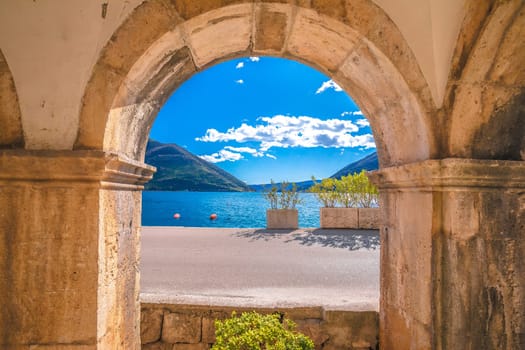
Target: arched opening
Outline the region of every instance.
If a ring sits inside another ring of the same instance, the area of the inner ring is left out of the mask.
[[[182,15],[185,20],[181,21],[176,9],[160,2],[149,2],[140,6],[113,37],[95,67],[84,97],[75,149],[102,149],[107,152],[115,152],[130,159],[142,161],[150,129],[156,114],[171,92],[197,71],[224,60],[238,57],[268,55],[291,58],[308,64],[327,75],[353,97],[369,120],[375,137],[380,166],[385,167],[430,159],[436,151],[428,113],[432,108],[430,93],[410,50],[393,24],[383,12],[370,1],[362,5],[361,12],[351,12],[342,17],[324,8],[307,8],[286,4],[264,3],[231,5],[219,8],[185,8]],[[407,320],[416,320],[423,324],[431,324],[429,300],[430,286],[421,282],[430,279],[428,248],[430,237],[426,236],[415,242],[415,253],[409,259],[417,259],[423,255],[425,269],[414,271],[422,278],[414,283],[417,289],[425,285],[425,298],[420,299],[420,306],[425,312],[407,315]],[[395,320],[411,302],[409,298],[397,304],[399,294],[404,295],[404,286],[393,293],[381,290],[388,298],[381,301],[382,316],[381,324]],[[414,202],[409,195],[396,205],[396,197],[384,197],[382,206],[389,208],[428,205],[432,202],[431,196],[423,195]],[[425,342],[427,331],[416,327],[412,329],[402,328],[398,330],[405,341]],[[404,240],[419,230],[423,224],[425,232],[430,232],[431,218],[424,216],[405,231]],[[404,223],[385,209],[382,216],[389,220],[390,232],[394,233]],[[126,222],[137,214],[116,212],[114,207],[100,209],[107,213],[112,211],[116,222]],[[381,274],[395,279],[394,272],[386,268]],[[403,249],[385,241],[394,252]],[[137,195],[130,193],[128,200],[137,202]],[[384,38],[382,28],[388,28],[389,38]],[[374,21],[373,30],[365,24],[367,20]],[[133,306],[125,303],[118,307],[125,309]]]

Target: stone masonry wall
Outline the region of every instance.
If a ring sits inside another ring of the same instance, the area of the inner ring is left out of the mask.
[[[246,308],[211,306],[203,306],[172,304],[141,304],[141,336],[142,350],[208,350],[215,341],[215,333],[214,320],[229,318],[234,310],[239,314],[243,312],[255,311],[266,314],[276,312],[281,314],[297,323],[297,330],[309,336],[314,342],[317,350],[336,350],[340,349],[363,350],[378,350],[378,313],[374,311],[332,311],[317,307],[287,308]]]

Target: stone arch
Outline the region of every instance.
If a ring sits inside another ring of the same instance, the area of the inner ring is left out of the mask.
[[[452,72],[448,90],[449,98],[448,108],[449,122],[448,156],[455,157],[481,159],[525,160],[525,85],[525,50],[523,50],[523,40],[525,24],[525,5],[522,1],[497,2],[492,7],[488,2],[480,6],[479,2],[472,2],[471,7],[477,11],[468,11],[473,15],[464,22],[456,55],[456,71]]]
[[[301,6],[287,4],[244,1],[229,2],[224,7],[220,1],[202,2],[181,1],[174,4],[159,0],[145,3],[137,8],[116,33],[103,51],[86,89],[81,110],[79,131],[75,149],[101,149],[121,153],[138,160],[142,159],[150,127],[159,108],[172,91],[194,73],[220,61],[240,56],[267,55],[286,57],[306,63],[325,73],[336,81],[355,99],[371,122],[382,167],[433,158],[436,147],[429,120],[434,109],[429,90],[413,55],[400,33],[385,13],[370,0],[360,0],[328,6],[314,4]]]
[[[21,118],[21,114],[16,89],[12,75],[7,62],[2,52],[0,50],[0,131],[0,148],[24,148],[24,139]]]

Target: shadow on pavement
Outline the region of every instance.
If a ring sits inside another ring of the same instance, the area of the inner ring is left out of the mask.
[[[294,230],[263,230],[248,230],[233,234],[238,237],[249,238],[252,240],[260,240],[269,241],[273,239],[281,239],[286,243],[293,242],[297,242],[303,245],[309,246],[318,245],[325,247],[338,248],[352,250],[364,249],[373,250],[378,249],[380,245],[379,230],[358,230],[336,229],[316,229]]]
[[[281,238],[284,236],[296,231],[292,229],[286,230],[278,230],[260,229],[255,230],[249,230],[238,232],[233,235],[237,237],[250,238],[253,240],[261,240],[268,241],[275,238]]]

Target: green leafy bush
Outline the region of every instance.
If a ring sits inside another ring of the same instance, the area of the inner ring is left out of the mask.
[[[219,320],[215,321],[216,333],[216,341],[211,350],[310,350],[314,349],[314,343],[306,336],[293,330],[297,327],[294,322],[286,319],[281,323],[281,318],[279,314],[263,315],[256,312],[243,313],[238,318],[234,311],[231,318],[221,321]]]
[[[309,189],[323,205],[325,207],[334,207],[338,206],[347,207],[362,207],[366,208],[376,206],[378,202],[378,192],[376,187],[370,183],[365,171],[363,170],[359,173],[355,173],[351,175],[344,176],[340,179],[336,179],[328,178],[316,183]],[[314,182],[316,178],[312,178]]]
[[[290,184],[289,182],[285,181],[281,182],[280,187],[271,179],[271,188],[263,193],[265,199],[269,201],[271,209],[295,209],[297,205],[302,202],[297,191],[297,187],[295,183]]]
[[[311,188],[310,186],[309,192],[312,192],[318,200],[322,203],[324,207],[331,208],[336,206],[338,199],[338,194],[336,190],[336,179],[328,178],[324,179],[320,182],[316,182],[315,177],[311,177],[315,184]]]

